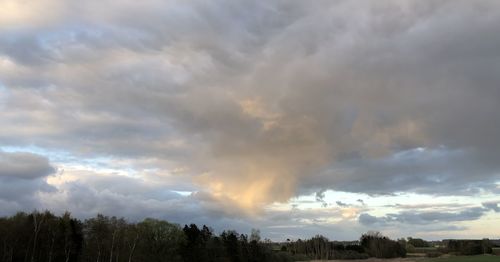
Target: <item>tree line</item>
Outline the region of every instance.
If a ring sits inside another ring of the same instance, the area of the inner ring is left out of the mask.
[[[259,230],[253,230],[251,235],[240,234],[235,231],[225,231],[218,235],[214,233],[212,229],[204,225],[200,228],[194,224],[182,226],[165,221],[149,218],[137,223],[131,223],[122,218],[110,217],[101,215],[81,221],[73,217],[68,213],[57,216],[48,211],[42,212],[36,212],[29,213],[20,212],[13,216],[0,218],[0,262],[68,262],[72,261],[83,262],[127,262],[194,261],[200,262],[207,261],[253,262],[262,261],[291,261],[290,257],[283,252],[273,252],[271,246],[261,241]]]
[[[281,248],[282,251],[286,251],[295,256],[304,257],[308,259],[324,260],[337,259],[363,259],[371,257],[382,258],[406,257],[406,250],[405,243],[403,239],[396,241],[384,236],[378,232],[369,232],[362,235],[360,241],[346,242],[341,242],[331,241],[324,236],[318,235],[310,239],[293,241],[287,241]]]
[[[251,235],[241,234],[233,230],[227,230],[217,235],[210,227],[204,225],[200,227],[194,224],[181,226],[162,220],[147,218],[140,222],[133,223],[121,218],[99,215],[82,221],[73,217],[67,212],[59,217],[48,211],[40,212],[35,211],[30,213],[21,212],[9,217],[0,217],[0,262],[154,262],[167,261],[192,262],[218,261],[237,262],[300,261],[315,259],[361,259],[371,257],[383,258],[404,257],[408,251],[413,253],[412,249],[430,247],[429,243],[421,239],[415,238],[392,240],[378,232],[369,232],[362,235],[359,241],[345,242],[331,241],[324,236],[318,235],[309,239],[278,243],[267,240],[261,241],[259,230],[252,230]],[[492,244],[487,240],[447,240],[444,248],[437,250],[439,254],[450,252],[464,254],[492,253]]]

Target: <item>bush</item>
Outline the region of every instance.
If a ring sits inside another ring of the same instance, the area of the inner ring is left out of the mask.
[[[470,243],[465,244],[462,250],[461,251],[462,255],[476,255],[483,254],[483,249],[481,244],[472,242],[468,242]]]
[[[390,239],[382,235],[378,232],[373,232],[366,234],[362,235],[361,240],[361,244],[367,254],[373,257],[380,258],[385,258],[406,257],[406,251],[405,247],[398,242]]]
[[[345,250],[349,250],[359,252],[357,253],[362,253],[364,252],[364,248],[360,245],[347,245],[346,247],[345,245]]]
[[[342,244],[333,244],[333,249],[337,251],[338,249],[338,251],[342,251],[345,250],[345,246]]]
[[[408,253],[417,253],[416,250],[416,249],[413,245],[409,244],[407,244],[406,249]]]
[[[355,251],[349,250],[346,250],[344,251],[335,252],[334,255],[334,259],[344,260],[355,259],[368,259],[369,257],[369,255],[365,253],[360,253]]]
[[[427,252],[426,255],[426,257],[432,258],[439,257],[443,255],[443,253],[436,251],[430,251],[432,252]]]
[[[312,258],[304,254],[296,254],[292,256],[293,261],[308,261],[312,259]]]
[[[448,254],[450,252],[449,248],[445,247],[439,247],[438,246],[437,251],[444,254]]]
[[[282,262],[292,262],[296,260],[292,257],[292,255],[287,252],[278,252],[273,254],[272,259],[271,261]]]
[[[491,248],[491,244],[489,240],[449,240],[447,249],[448,248],[450,252],[457,253],[463,255],[478,255],[492,251]]]

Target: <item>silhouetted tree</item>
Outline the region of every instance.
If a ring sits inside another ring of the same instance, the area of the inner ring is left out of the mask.
[[[406,256],[406,251],[405,247],[396,241],[394,241],[384,236],[379,232],[369,232],[362,235],[361,240],[360,238],[361,245],[364,249],[366,253],[367,253],[371,256],[379,258],[387,258],[402,257]]]

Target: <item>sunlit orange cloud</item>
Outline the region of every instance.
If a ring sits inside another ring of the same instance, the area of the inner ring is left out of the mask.
[[[346,146],[358,149],[369,157],[377,157],[388,154],[391,146],[395,140],[411,141],[413,143],[421,144],[425,142],[425,137],[419,123],[415,121],[407,121],[397,122],[390,126],[381,128],[377,125],[369,114],[359,114],[348,135],[349,139],[341,144],[336,141],[329,141],[320,124],[320,119],[284,114],[275,111],[260,98],[253,97],[237,100],[242,116],[256,121],[261,127],[254,136],[249,137],[247,141],[237,137],[230,138],[216,150],[224,151],[231,147],[231,143],[242,143],[236,150],[231,148],[231,154],[226,153],[218,154],[212,152],[204,157],[209,160],[208,171],[195,179],[198,184],[207,189],[217,198],[225,201],[229,199],[242,209],[257,213],[264,205],[276,202],[285,202],[297,195],[297,185],[322,168],[336,161],[336,151],[342,151],[342,147]],[[343,218],[350,219],[357,215],[356,210],[346,209],[342,213]]]
[[[228,179],[224,180],[220,173],[217,177],[213,174],[205,174],[197,178],[197,182],[207,188],[214,197],[220,201],[224,201],[231,200],[233,208],[240,208],[245,214],[254,215],[259,213],[263,205],[276,201],[286,201],[293,195],[296,181],[292,176],[285,177],[281,174],[275,174],[264,171],[260,171],[254,170],[254,172],[240,174],[233,179]]]

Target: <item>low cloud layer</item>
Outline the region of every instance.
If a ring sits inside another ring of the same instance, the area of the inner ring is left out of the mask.
[[[0,215],[8,215],[14,212],[38,208],[41,204],[37,194],[44,192],[47,193],[56,191],[55,188],[46,182],[46,178],[56,172],[55,168],[50,164],[48,159],[42,156],[29,153],[12,153],[0,151],[0,203],[2,207],[0,211]]]
[[[450,222],[448,223],[463,221],[470,221],[479,219],[488,209],[477,207],[457,212],[430,212],[432,211],[421,212],[417,210],[413,210],[405,211],[395,214],[389,214],[384,217],[380,217],[372,216],[368,214],[361,214],[359,218],[360,223],[367,225],[377,224],[381,224],[383,225],[387,223],[395,222],[412,225],[427,225],[439,222]]]
[[[149,182],[147,175],[154,171],[158,177],[155,189],[147,188],[130,198],[155,200],[159,195],[172,200],[165,205],[175,207],[178,196],[174,191],[191,191],[197,206],[212,208],[223,214],[237,208],[254,217],[268,205],[287,202],[294,197],[319,192],[316,198],[328,207],[321,192],[331,190],[373,195],[408,193],[473,196],[500,194],[500,153],[499,88],[500,4],[495,0],[422,2],[385,0],[367,3],[354,1],[269,1],[258,3],[235,1],[133,1],[67,1],[45,0],[29,6],[13,1],[0,1],[0,69],[0,147],[37,148],[57,159],[62,170],[68,162],[94,166],[94,159],[108,159],[101,169],[119,166],[123,172]],[[42,181],[55,171],[42,157],[21,153],[0,153],[0,178],[4,181],[25,180]],[[135,191],[136,180],[115,176],[104,183],[98,169],[91,180],[62,183],[59,189],[91,199],[94,194],[105,194],[110,207],[116,201],[113,193]],[[62,207],[71,206],[79,197],[51,199]],[[15,199],[15,194],[2,191],[3,197]],[[89,213],[99,210],[89,206],[81,206]],[[360,221],[369,222],[374,218],[364,216]],[[101,189],[102,182],[110,189]],[[337,201],[339,209],[345,202]]]
[[[0,177],[16,179],[33,179],[42,178],[52,174],[56,171],[54,167],[50,165],[48,159],[42,156],[29,153],[8,153],[0,151]]]

